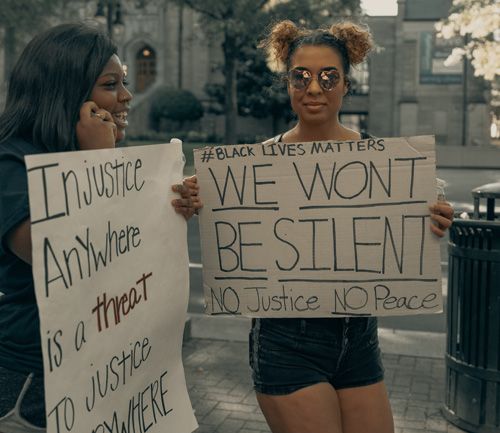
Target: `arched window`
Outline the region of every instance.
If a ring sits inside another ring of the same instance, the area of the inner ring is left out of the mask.
[[[136,85],[135,90],[139,93],[144,91],[155,81],[156,77],[156,53],[154,49],[147,45],[145,45],[137,52],[136,57],[136,79],[135,81]]]

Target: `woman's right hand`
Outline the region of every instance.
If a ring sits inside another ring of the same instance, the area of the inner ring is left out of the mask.
[[[79,117],[76,127],[76,134],[80,150],[89,150],[109,148],[114,148],[116,140],[117,128],[110,113],[105,110],[100,108],[92,101],[87,101],[82,106],[80,110]]]

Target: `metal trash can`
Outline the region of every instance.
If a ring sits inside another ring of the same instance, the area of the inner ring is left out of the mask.
[[[474,199],[474,219],[455,220],[450,230],[447,319],[446,387],[443,414],[450,422],[463,429],[471,432],[492,433],[500,433],[500,219],[495,219],[495,199],[500,199],[500,183],[481,186],[472,191]],[[479,208],[481,198],[487,198],[486,219],[481,219],[482,215]]]

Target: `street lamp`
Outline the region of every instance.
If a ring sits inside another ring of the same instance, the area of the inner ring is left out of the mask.
[[[122,9],[121,0],[99,0],[97,6],[97,10],[95,16],[96,21],[103,25],[106,25],[108,34],[112,39],[114,35],[120,35],[124,30],[124,25],[122,13]]]

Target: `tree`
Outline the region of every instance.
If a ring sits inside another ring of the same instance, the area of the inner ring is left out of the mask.
[[[440,22],[436,26],[439,36],[447,39],[460,35],[464,37],[466,42],[464,47],[455,48],[445,64],[455,64],[465,55],[470,59],[475,71],[475,76],[480,76],[489,81],[495,81],[500,75],[500,6],[496,0],[454,0],[451,12],[448,18]]]
[[[291,120],[293,116],[288,97],[284,80],[270,71],[267,65],[264,53],[254,45],[245,48],[240,54],[237,71],[237,90],[238,114],[242,116],[252,116],[258,118],[264,118],[271,116],[273,123],[273,134],[278,134],[278,123],[280,119]],[[205,86],[205,91],[212,101],[209,111],[215,114],[222,114],[225,96],[223,84],[210,83]]]
[[[268,9],[269,18],[273,21],[288,19],[293,21],[302,26],[310,28],[316,28],[332,24],[334,20],[338,20],[347,17],[358,16],[361,12],[360,0],[310,0],[306,1],[302,0],[275,0],[272,8]]]
[[[491,83],[491,97],[490,106],[492,110],[492,123],[497,130],[500,117],[500,6],[497,0],[454,0],[449,17],[435,25],[439,36],[447,39],[460,35],[464,37],[464,46],[454,49],[444,65],[451,65],[457,63],[465,56],[470,59],[476,76],[480,76]]]
[[[222,41],[221,45],[223,53],[223,72],[225,80],[224,103],[225,125],[224,143],[236,143],[237,119],[237,60],[238,54],[243,47],[248,44],[248,40],[254,37],[259,26],[260,20],[263,16],[263,9],[271,0],[171,0],[179,4],[184,4],[199,13],[207,32],[219,36]]]
[[[166,87],[162,87],[155,92],[155,96],[152,102],[151,109],[151,120],[157,131],[159,131],[163,119],[166,119],[178,122],[181,131],[186,121],[195,121],[201,118],[203,114],[203,107],[201,103],[191,91]]]
[[[290,121],[294,116],[290,106],[289,100],[286,88],[286,83],[283,76],[277,75],[268,68],[264,52],[253,45],[245,50],[246,61],[241,61],[238,73],[238,95],[239,111],[240,115],[246,116],[250,115],[257,118],[265,118],[269,116],[272,118],[273,130],[274,135],[278,133],[278,127],[280,119]]]
[[[2,0],[2,5],[0,9],[0,29],[3,29],[3,42],[5,53],[5,77],[9,77],[11,71],[14,65],[17,50],[17,46],[20,41],[26,35],[30,36],[44,27],[47,23],[47,18],[54,15],[64,2],[64,0]]]

